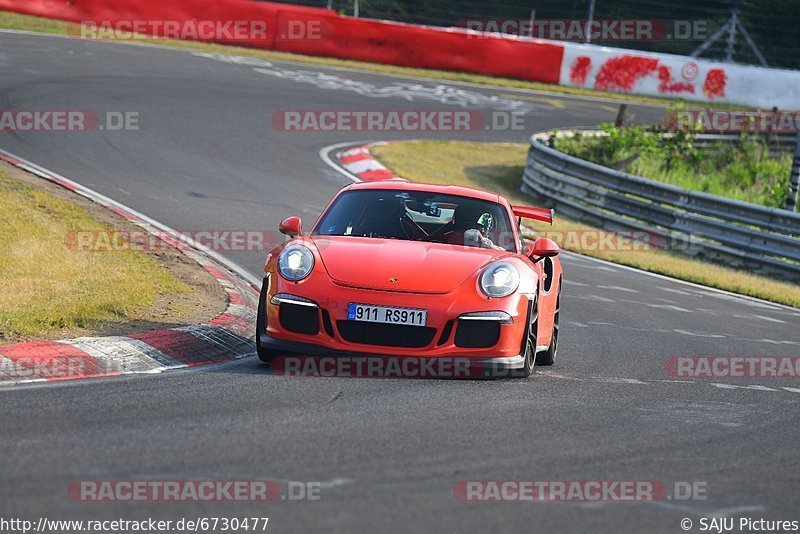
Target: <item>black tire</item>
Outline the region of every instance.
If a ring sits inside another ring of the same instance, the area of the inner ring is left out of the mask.
[[[524,363],[523,367],[520,371],[520,378],[527,378],[535,373],[536,359],[535,354],[534,356],[535,348],[531,344],[530,339],[526,339],[526,346]]]
[[[259,341],[261,335],[265,332],[264,321],[264,314],[266,299],[266,295],[268,290],[266,277],[262,285],[257,312],[256,335],[256,349],[259,359],[264,363],[270,365],[276,357],[278,357],[280,353],[276,351],[267,349],[261,347]]]
[[[531,306],[528,322],[528,334],[525,339],[524,362],[522,369],[520,371],[520,377],[525,378],[529,377],[535,373],[537,363],[536,354],[536,344],[538,333],[538,297]]]
[[[559,323],[561,287],[559,283],[559,292],[557,297],[556,308],[554,313],[553,326],[553,332],[551,342],[547,350],[541,353],[537,354],[536,361],[536,365],[545,366],[550,366],[555,363],[558,349]]]

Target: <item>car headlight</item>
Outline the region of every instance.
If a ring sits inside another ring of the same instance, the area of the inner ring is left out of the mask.
[[[512,264],[505,262],[498,262],[490,265],[485,269],[480,279],[480,289],[489,297],[504,297],[510,295],[518,288],[520,279],[519,272]]]
[[[281,276],[290,281],[297,282],[307,277],[313,269],[315,261],[312,252],[305,246],[297,244],[286,247],[281,253],[278,260],[278,266]]]

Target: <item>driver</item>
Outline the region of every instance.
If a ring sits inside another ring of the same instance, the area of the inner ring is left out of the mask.
[[[453,222],[453,229],[448,238],[448,242],[467,246],[486,248],[491,248],[497,250],[504,250],[503,248],[496,245],[486,235],[492,229],[494,221],[492,215],[479,206],[461,205],[455,212]]]

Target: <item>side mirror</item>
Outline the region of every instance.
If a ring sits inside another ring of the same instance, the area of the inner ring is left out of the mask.
[[[302,234],[302,223],[301,218],[296,216],[292,216],[287,218],[280,223],[279,228],[280,232],[287,235],[291,237],[295,237]]]
[[[553,257],[559,254],[560,250],[559,246],[555,242],[548,238],[544,237],[539,237],[534,243],[530,255],[534,262],[537,262],[546,257]]]

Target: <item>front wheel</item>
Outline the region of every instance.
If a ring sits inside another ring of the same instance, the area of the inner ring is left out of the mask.
[[[535,367],[537,364],[536,347],[538,332],[538,298],[532,303],[529,315],[527,333],[525,340],[524,363],[520,373],[521,377],[526,378],[535,373]]]
[[[259,358],[264,364],[271,364],[275,358],[280,355],[277,351],[261,348],[259,340],[262,334],[266,332],[265,325],[265,313],[266,295],[268,291],[268,283],[265,277],[261,290],[257,313],[256,334],[256,351]]]
[[[524,363],[523,367],[521,371],[521,377],[524,378],[530,377],[535,371],[536,360],[535,351],[535,346],[531,344],[530,338],[526,342],[526,348],[524,358]]]
[[[554,313],[553,326],[553,331],[550,344],[546,351],[538,354],[536,358],[536,364],[543,366],[550,366],[554,364],[556,359],[558,348],[559,325],[560,305],[560,299],[561,291],[559,287],[559,293],[557,297],[556,308]]]

